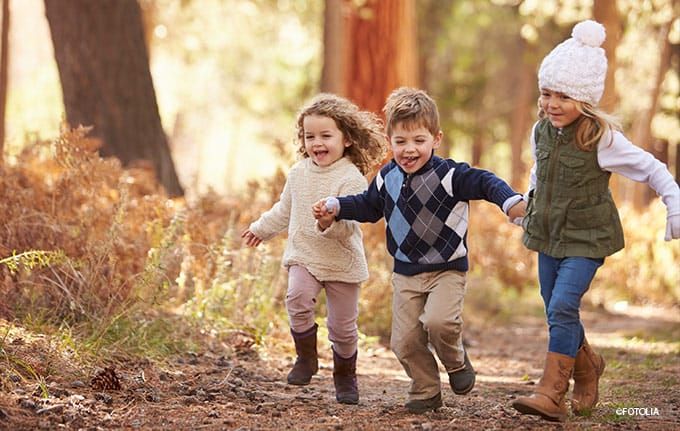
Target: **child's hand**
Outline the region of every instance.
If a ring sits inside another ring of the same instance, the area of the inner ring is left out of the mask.
[[[241,237],[245,239],[246,243],[246,245],[252,247],[256,247],[260,244],[262,243],[262,239],[258,237],[248,229],[246,229],[241,235]]]
[[[332,197],[328,198],[322,199],[313,204],[312,209],[314,217],[318,220],[319,218],[327,216],[330,213],[333,217],[338,213],[339,205],[337,199]]]
[[[680,213],[669,215],[667,217],[667,223],[665,237],[664,239],[667,241],[671,241],[671,239],[680,239]]]
[[[513,206],[508,210],[508,217],[510,222],[519,225],[521,225],[526,212],[527,203],[523,200],[521,200]]]
[[[312,209],[313,215],[315,219],[318,219],[323,216],[328,212],[325,203],[326,199],[322,199],[313,204]]]
[[[331,199],[327,198],[319,201],[315,203],[312,207],[313,214],[319,225],[322,231],[328,228],[333,222],[335,218],[337,211],[337,206],[333,204],[338,202],[336,199],[334,203]]]

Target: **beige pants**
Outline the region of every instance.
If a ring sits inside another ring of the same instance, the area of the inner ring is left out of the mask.
[[[289,280],[286,298],[286,305],[292,330],[296,332],[303,332],[311,328],[315,322],[316,299],[322,288],[325,288],[327,303],[327,323],[329,338],[333,345],[333,350],[342,357],[349,358],[357,351],[358,333],[357,319],[358,315],[358,301],[360,284],[332,281],[320,282],[302,266],[294,265],[289,268]]]
[[[393,289],[393,307],[391,347],[411,380],[409,395],[410,400],[431,398],[441,391],[438,364],[428,345],[433,347],[447,372],[457,370],[463,365],[464,353],[462,342],[462,329],[463,321],[461,316],[466,288],[466,273],[447,270],[409,276],[393,273],[392,279]]]

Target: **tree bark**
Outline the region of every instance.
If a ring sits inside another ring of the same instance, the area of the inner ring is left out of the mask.
[[[619,100],[616,89],[615,74],[617,67],[617,58],[616,51],[620,43],[623,32],[623,23],[615,0],[595,0],[593,4],[593,18],[605,26],[606,32],[606,38],[602,46],[606,54],[608,65],[605,83],[605,89],[599,105],[604,110],[611,113],[617,106]]]
[[[651,124],[658,107],[658,101],[664,79],[671,63],[671,45],[669,37],[672,21],[667,21],[659,31],[660,50],[660,54],[657,72],[650,97],[650,103],[640,114],[634,123],[632,135],[635,144],[649,151],[653,152],[653,148]],[[648,190],[648,186],[644,184],[635,184],[634,191],[634,207],[641,208],[645,206],[649,203],[653,196]]]
[[[516,71],[514,105],[511,116],[510,133],[509,139],[511,150],[511,168],[510,181],[513,188],[518,191],[525,185],[526,169],[522,160],[522,151],[527,141],[528,131],[531,126],[534,112],[531,107],[536,105],[536,92],[535,88],[536,78],[536,68],[534,60],[535,55],[531,55],[532,45],[522,38],[518,36],[520,64]]]
[[[419,70],[415,0],[367,0],[360,4],[351,0],[326,0],[324,19],[324,63],[322,71],[321,90],[335,93],[348,98],[362,109],[370,111],[382,116],[382,109],[388,95],[395,89],[401,86],[419,86],[418,74]],[[386,160],[392,155],[388,153]]]
[[[323,62],[321,82],[321,91],[341,95],[346,94],[346,81],[344,76],[345,68],[343,55],[339,55],[344,49],[344,17],[346,7],[343,0],[326,0],[324,12],[323,53]]]
[[[593,4],[593,18],[604,25],[606,30],[606,38],[602,46],[606,54],[608,65],[604,92],[598,107],[607,112],[615,112],[618,105],[619,99],[616,88],[615,75],[617,67],[617,49],[621,41],[624,27],[624,23],[616,4],[616,0],[595,0]],[[615,175],[611,181],[611,189],[615,199],[619,200],[628,195],[626,189],[628,186],[626,181],[621,181],[620,177]]]
[[[46,14],[50,27],[62,88],[67,120],[72,125],[94,125],[92,135],[101,139],[103,143],[101,150],[102,156],[117,156],[125,166],[141,160],[151,162],[160,182],[171,196],[177,196],[183,193],[176,174],[165,134],[162,128],[149,65],[148,53],[145,41],[140,7],[136,0],[45,0]]]
[[[4,160],[4,148],[5,136],[7,91],[8,79],[9,57],[9,35],[10,21],[9,0],[2,0],[2,21],[0,25],[0,165],[2,165]]]
[[[345,21],[344,75],[346,86],[346,96],[364,109],[377,113],[381,113],[387,96],[395,89],[401,86],[419,86],[416,13],[414,0],[392,0],[388,1],[368,0],[361,6],[350,5]]]

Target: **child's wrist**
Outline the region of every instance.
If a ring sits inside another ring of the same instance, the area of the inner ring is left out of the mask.
[[[329,212],[331,212],[335,214],[338,214],[340,210],[340,205],[339,200],[335,197],[328,197],[325,202],[326,208]]]

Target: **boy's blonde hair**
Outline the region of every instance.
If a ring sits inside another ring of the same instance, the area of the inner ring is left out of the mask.
[[[576,121],[575,144],[580,150],[589,152],[595,150],[603,135],[608,131],[621,130],[621,125],[616,117],[601,110],[593,106],[588,103],[572,99],[581,115]],[[546,117],[546,113],[541,107],[539,98],[539,109],[538,116],[541,120]]]
[[[394,128],[398,123],[402,123],[405,128],[409,129],[423,126],[435,137],[440,131],[439,115],[437,106],[435,102],[425,91],[417,89],[405,87],[401,87],[393,91],[388,97],[385,105],[383,109],[386,119],[386,131],[388,136],[391,136]]]
[[[307,103],[298,114],[296,123],[297,137],[299,147],[297,151],[305,157],[309,157],[305,149],[303,121],[306,116],[313,115],[328,117],[334,120],[337,127],[342,132],[343,136],[351,145],[345,149],[345,153],[364,175],[370,172],[372,168],[382,162],[388,149],[381,120],[374,114],[366,111],[362,111],[352,102],[339,96],[328,93],[321,93]]]

